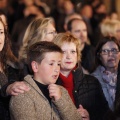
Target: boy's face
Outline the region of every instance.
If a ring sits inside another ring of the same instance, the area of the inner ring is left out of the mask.
[[[48,52],[50,53],[45,53],[44,59],[42,60],[40,64],[36,62],[35,63],[36,68],[34,71],[34,63],[32,66],[34,73],[34,79],[41,83],[45,85],[47,85],[55,83],[58,77],[60,72],[60,68],[62,56],[62,54],[58,52]]]

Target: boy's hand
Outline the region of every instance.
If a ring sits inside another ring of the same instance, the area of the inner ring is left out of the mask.
[[[55,100],[56,101],[60,99],[62,94],[61,91],[60,87],[58,85],[54,84],[50,84],[48,87],[49,92],[49,96]]]
[[[20,93],[24,93],[25,91],[29,91],[31,89],[27,86],[26,86],[24,82],[15,82],[11,84],[7,87],[6,92],[7,95],[11,95],[15,96],[19,94]]]
[[[91,120],[89,118],[89,114],[87,110],[82,107],[84,106],[80,105],[79,104],[79,108],[77,110],[81,115],[83,120]]]

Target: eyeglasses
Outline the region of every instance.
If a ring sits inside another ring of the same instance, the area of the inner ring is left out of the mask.
[[[110,52],[113,54],[118,54],[119,52],[119,50],[115,48],[110,49],[112,50],[106,49],[101,50],[101,54],[103,55],[107,55],[111,53]]]
[[[52,35],[56,35],[58,33],[55,31],[50,31],[52,32],[47,32],[47,34]]]

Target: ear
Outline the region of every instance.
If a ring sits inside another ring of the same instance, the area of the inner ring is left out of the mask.
[[[38,72],[38,63],[36,61],[32,61],[31,65],[33,72]]]

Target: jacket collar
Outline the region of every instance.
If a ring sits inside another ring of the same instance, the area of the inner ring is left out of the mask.
[[[80,84],[84,78],[84,74],[81,66],[79,66],[74,70],[72,72],[73,74],[74,84],[75,87],[77,90]]]
[[[28,84],[29,86],[35,90],[37,91],[35,92],[37,92],[43,97],[46,99],[46,98],[43,94],[40,89],[35,82],[32,77],[32,75],[27,75],[24,79]],[[33,95],[33,97],[34,97],[34,96]]]
[[[74,84],[77,89],[79,87],[78,84],[79,86],[78,82],[81,82],[84,77],[83,71],[81,65],[80,64],[76,67],[77,68],[72,71],[73,74]],[[58,86],[59,85],[62,85],[62,82],[60,76],[57,81]]]

